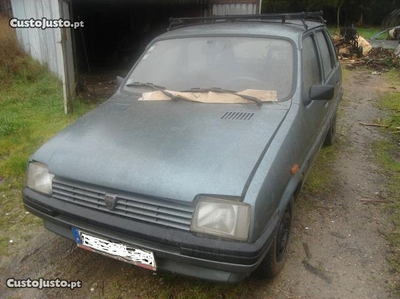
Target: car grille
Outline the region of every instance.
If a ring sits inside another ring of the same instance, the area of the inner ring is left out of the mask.
[[[73,204],[87,207],[104,212],[146,222],[184,230],[190,230],[190,226],[193,212],[193,207],[179,203],[147,197],[139,195],[115,192],[109,192],[113,194],[118,193],[116,204],[114,209],[110,210],[106,207],[105,200],[106,191],[100,187],[92,186],[89,187],[84,184],[63,180],[59,178],[54,178],[52,182],[53,191],[52,192],[52,197],[59,200]]]

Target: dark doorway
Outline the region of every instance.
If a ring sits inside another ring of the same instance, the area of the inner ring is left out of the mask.
[[[84,21],[84,28],[74,31],[75,51],[75,63],[78,75],[78,91],[86,93],[96,98],[107,98],[116,90],[115,76],[125,76],[142,53],[146,46],[153,38],[167,30],[169,17],[193,17],[206,15],[208,8],[208,1],[202,0],[195,1],[185,0],[122,0],[118,1],[84,0],[72,0],[72,7],[73,17],[75,21],[79,20]]]

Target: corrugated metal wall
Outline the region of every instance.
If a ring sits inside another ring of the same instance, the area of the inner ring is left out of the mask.
[[[212,14],[215,15],[237,15],[250,14],[254,14],[258,13],[258,5],[253,3],[224,3],[222,4],[213,4],[212,10]]]
[[[18,28],[16,31],[19,42],[26,52],[30,54],[34,58],[45,65],[63,81],[64,73],[64,67],[62,47],[60,42],[61,40],[61,29],[57,28],[50,28],[43,30],[39,28]],[[21,19],[40,19],[44,17],[51,19],[59,19],[60,17],[59,2],[52,0],[11,0],[12,8],[14,17]]]

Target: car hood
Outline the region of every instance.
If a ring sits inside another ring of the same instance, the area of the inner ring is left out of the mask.
[[[46,143],[35,154],[31,159],[48,164],[51,173],[57,176],[113,189],[190,202],[199,194],[241,196],[246,184],[285,116],[291,101],[280,103],[270,103],[259,106],[252,104],[206,104],[178,101],[143,102],[133,100],[127,101],[111,99],[80,119]]]

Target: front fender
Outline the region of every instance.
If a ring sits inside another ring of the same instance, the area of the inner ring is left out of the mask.
[[[281,200],[278,208],[277,211],[281,217],[284,212],[292,197],[292,195],[297,195],[302,185],[303,179],[303,174],[299,172],[295,173],[297,174],[294,174],[287,185],[285,190],[281,198]]]

